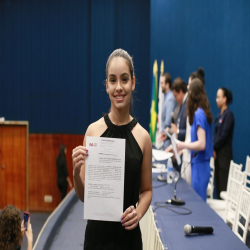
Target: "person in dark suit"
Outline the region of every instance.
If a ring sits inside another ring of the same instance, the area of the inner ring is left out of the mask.
[[[217,96],[216,101],[217,105],[220,110],[220,112],[217,117],[215,121],[215,130],[213,139],[214,147],[215,170],[215,174],[216,190],[217,198],[220,199],[220,191],[226,191],[229,171],[230,166],[230,162],[233,158],[232,145],[234,125],[234,116],[232,112],[227,106],[232,102],[232,95],[231,91],[225,88],[220,88],[217,92]]]
[[[185,140],[186,130],[187,109],[187,85],[181,78],[177,78],[174,82],[172,88],[173,93],[176,101],[179,107],[179,111],[174,123],[171,123],[171,127],[170,131],[171,133],[175,133],[178,140],[183,141]]]
[[[59,153],[57,157],[56,163],[57,169],[57,184],[59,189],[61,193],[61,200],[63,200],[67,193],[68,184],[72,189],[72,184],[70,179],[68,175],[67,165],[66,156],[67,149],[66,149],[65,145],[62,144],[59,149]]]

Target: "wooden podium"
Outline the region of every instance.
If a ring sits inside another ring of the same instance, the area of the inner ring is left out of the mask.
[[[29,123],[26,121],[5,121],[0,123],[0,209],[3,209],[6,205],[13,204],[21,210],[28,210],[28,149]]]

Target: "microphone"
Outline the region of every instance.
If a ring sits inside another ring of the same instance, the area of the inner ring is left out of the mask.
[[[185,205],[185,201],[181,200],[182,199],[177,198],[177,193],[176,188],[177,190],[177,184],[178,182],[181,177],[181,170],[180,172],[179,167],[177,163],[176,161],[176,163],[178,167],[179,168],[175,168],[179,170],[179,177],[175,184],[174,192],[174,196],[171,200],[170,203],[174,205],[180,206],[181,205]]]
[[[188,224],[187,223],[184,227],[184,233],[187,235],[194,234],[192,233],[197,234],[212,234],[213,232],[213,228],[211,227],[197,227],[191,226]]]
[[[174,118],[174,112],[171,112],[171,123],[175,123]]]
[[[166,182],[167,181],[167,177],[164,177],[163,174],[163,170],[162,172],[163,167],[162,165],[160,176],[159,174],[157,177],[157,179],[162,182]]]

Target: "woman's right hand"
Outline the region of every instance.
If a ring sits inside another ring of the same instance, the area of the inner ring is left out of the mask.
[[[81,166],[84,165],[86,157],[88,156],[88,149],[84,146],[79,146],[75,148],[74,148],[72,152],[73,168],[73,175],[79,175],[81,170]]]

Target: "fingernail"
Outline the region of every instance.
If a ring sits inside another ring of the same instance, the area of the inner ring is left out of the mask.
[[[121,221],[123,218],[123,216],[121,216]]]
[[[122,223],[125,221],[121,220],[121,224]]]
[[[124,224],[121,225],[124,227]]]
[[[85,156],[90,156],[88,154]]]

